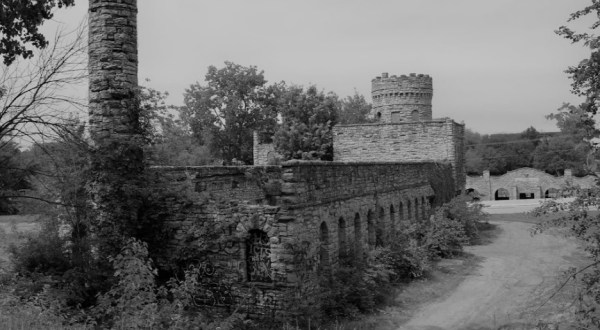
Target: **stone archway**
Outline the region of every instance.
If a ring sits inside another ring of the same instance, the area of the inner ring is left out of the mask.
[[[495,191],[494,198],[496,200],[508,200],[510,199],[510,195],[508,190],[504,188],[500,188]]]

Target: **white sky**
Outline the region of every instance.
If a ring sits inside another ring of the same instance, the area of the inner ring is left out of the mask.
[[[394,74],[422,73],[432,75],[434,84],[433,117],[450,117],[481,133],[519,132],[532,125],[540,131],[556,131],[555,123],[544,119],[545,115],[555,111],[563,102],[580,103],[570,92],[570,81],[564,71],[570,65],[575,65],[590,53],[587,49],[571,44],[553,32],[565,23],[570,13],[589,4],[590,0],[390,0],[357,1],[353,0],[213,0],[138,0],[139,74],[140,82],[147,78],[151,80],[148,86],[171,93],[169,102],[182,105],[184,89],[196,81],[203,82],[208,65],[222,67],[225,60],[247,66],[254,65],[265,72],[266,80],[306,85],[313,83],[325,91],[333,91],[341,97],[351,95],[355,88],[370,101],[371,79],[383,72]],[[88,1],[77,0],[75,7],[57,11],[54,22],[45,27],[44,31],[54,31],[56,22],[73,28],[86,16]]]

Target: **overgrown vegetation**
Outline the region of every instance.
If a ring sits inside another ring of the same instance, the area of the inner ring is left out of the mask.
[[[576,320],[583,329],[600,328],[600,237],[599,233],[600,223],[600,214],[597,210],[600,205],[600,189],[596,188],[591,191],[576,190],[575,200],[571,202],[562,202],[555,200],[547,200],[539,207],[534,210],[532,214],[543,219],[534,229],[534,233],[540,233],[555,228],[565,229],[568,234],[577,238],[584,245],[585,251],[589,252],[590,263],[586,266],[579,269],[571,268],[565,273],[567,281],[578,281],[581,289],[578,295]]]
[[[435,261],[460,255],[464,245],[477,241],[479,234],[478,228],[486,222],[487,216],[482,210],[481,205],[468,203],[465,197],[459,196],[438,208],[430,219],[422,221],[405,224],[397,231],[388,237],[388,244],[365,251],[355,251],[340,258],[339,267],[330,274],[321,276],[320,280],[321,294],[318,299],[323,303],[320,309],[304,309],[305,313],[302,317],[301,325],[307,325],[309,321],[313,324],[326,324],[336,320],[355,318],[367,313],[372,313],[384,304],[389,302],[395,292],[394,288],[399,284],[427,276]]]

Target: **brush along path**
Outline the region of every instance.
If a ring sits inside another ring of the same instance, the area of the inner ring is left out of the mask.
[[[439,301],[432,302],[420,307],[412,318],[398,329],[406,330],[461,329],[494,329],[502,325],[513,324],[536,324],[539,319],[548,322],[563,321],[572,302],[573,286],[568,286],[542,307],[540,307],[555,291],[565,278],[561,275],[568,267],[580,265],[583,261],[583,254],[574,240],[565,238],[559,235],[541,234],[532,237],[530,233],[531,223],[498,221],[491,221],[502,228],[502,232],[490,245],[467,247],[466,251],[484,259],[479,266],[472,274],[467,275],[463,282],[452,292]],[[514,216],[513,220],[526,220],[523,215],[501,215],[507,220]]]

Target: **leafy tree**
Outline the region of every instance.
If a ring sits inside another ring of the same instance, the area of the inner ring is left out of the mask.
[[[597,135],[599,132],[595,127],[595,121],[592,115],[583,108],[581,107],[574,106],[568,103],[564,103],[557,111],[557,113],[553,113],[546,116],[547,119],[553,120],[557,120],[557,125],[562,134],[569,136],[574,142],[581,142],[585,139],[589,139]]]
[[[184,98],[185,105],[180,110],[182,119],[191,129],[194,136],[200,143],[204,143],[205,131],[210,134],[210,148],[215,155],[221,157],[228,163],[235,159],[242,161],[248,164],[252,164],[253,130],[272,130],[276,122],[277,115],[276,108],[276,102],[279,89],[278,85],[267,86],[263,73],[253,66],[246,67],[230,62],[225,62],[225,67],[220,69],[210,66],[206,75],[207,86],[203,86],[198,83],[192,85],[185,91]]]
[[[369,122],[368,116],[371,110],[372,105],[365,100],[364,96],[355,91],[354,95],[346,97],[347,98],[341,100],[341,108],[339,113],[338,124],[356,124],[365,123]]]
[[[300,86],[292,86],[286,89],[279,99],[278,107],[282,117],[282,122],[279,126],[274,136],[275,149],[286,159],[333,160],[333,141],[331,129],[337,122],[340,105],[337,95],[331,92],[326,94],[313,85],[305,89]]]
[[[532,126],[531,126],[521,133],[520,137],[523,139],[529,140],[534,144],[532,145],[537,146],[542,135]]]
[[[22,165],[23,158],[17,144],[12,141],[0,141],[0,214],[11,214],[19,212],[15,206],[15,200],[20,194],[20,190],[31,189],[31,177],[36,169],[33,164]]]
[[[555,32],[559,35],[569,40],[573,43],[581,43],[590,48],[590,54],[589,58],[583,60],[576,66],[569,67],[566,71],[570,76],[573,81],[571,85],[573,94],[585,97],[586,101],[582,105],[583,110],[592,114],[597,114],[600,91],[600,81],[598,78],[600,75],[600,36],[589,32],[578,33],[566,26],[562,26]],[[589,15],[600,17],[600,2],[596,0],[592,0],[592,3],[584,8],[573,13],[569,17],[568,22],[574,21]],[[589,29],[594,30],[600,27],[600,20],[596,20]]]
[[[571,139],[560,136],[544,140],[535,150],[533,156],[533,164],[535,168],[542,170],[554,175],[562,175],[565,169],[572,169],[574,175],[583,175],[586,171],[584,167],[587,153],[586,146],[581,144],[576,144]]]
[[[142,111],[141,119],[146,133],[147,144],[144,153],[150,164],[157,165],[182,166],[205,165],[210,164],[214,160],[207,146],[198,144],[191,132],[181,120],[175,118],[174,113],[175,107],[166,104],[167,93],[162,92],[146,87],[140,87],[140,104]],[[211,138],[209,136],[203,140]]]
[[[13,63],[17,56],[21,56],[26,59],[33,56],[33,51],[27,48],[25,44],[31,44],[36,48],[43,48],[47,47],[49,43],[43,35],[38,30],[44,21],[51,19],[53,16],[53,11],[56,7],[61,8],[75,5],[75,0],[3,0],[0,6],[0,52],[3,56],[5,65],[9,65]]]

